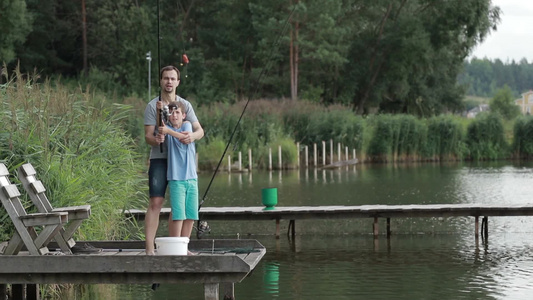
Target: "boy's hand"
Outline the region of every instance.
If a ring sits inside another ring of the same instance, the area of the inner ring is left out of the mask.
[[[159,133],[164,135],[165,134],[169,133],[168,132],[166,126],[160,126],[158,129]]]

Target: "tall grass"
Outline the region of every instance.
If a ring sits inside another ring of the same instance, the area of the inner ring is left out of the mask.
[[[509,157],[509,147],[504,136],[504,127],[501,119],[495,114],[482,114],[472,121],[467,128],[466,141],[468,152],[468,158],[475,160],[493,160],[507,158]]]
[[[529,159],[533,158],[533,116],[525,116],[517,119],[514,125],[514,129],[513,131],[514,135],[514,139],[512,147],[515,157],[520,158]]]
[[[427,133],[426,146],[424,156],[427,160],[436,161],[458,160],[462,159],[465,149],[464,132],[461,124],[457,117],[447,115],[445,116],[439,116],[431,118],[427,122]]]
[[[12,76],[4,74],[7,83],[0,87],[1,113],[0,125],[3,129],[0,141],[0,160],[7,165],[13,175],[17,167],[26,162],[31,162],[36,168],[39,177],[46,187],[48,196],[54,207],[90,204],[92,208],[92,214],[89,220],[85,221],[76,234],[76,239],[117,239],[130,238],[130,221],[125,220],[118,209],[134,206],[141,201],[146,201],[145,191],[147,184],[143,182],[146,176],[142,174],[142,163],[135,151],[136,146],[127,131],[126,126],[132,108],[126,105],[110,104],[102,97],[80,88],[73,92],[56,82],[53,87],[51,82],[45,80],[41,83],[36,83],[37,75],[23,75],[16,69]],[[13,228],[9,227],[10,222],[3,222],[2,229],[4,236],[12,233]],[[5,212],[0,210],[0,220],[6,221]],[[26,199],[27,208],[32,211],[32,207]],[[11,181],[18,182],[14,176]]]

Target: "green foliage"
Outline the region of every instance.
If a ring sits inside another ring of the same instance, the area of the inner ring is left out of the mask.
[[[283,169],[288,169],[295,168],[297,164],[297,156],[298,158],[297,149],[294,140],[288,137],[281,137],[278,139],[274,140],[269,143],[258,149],[256,156],[257,163],[258,167],[264,168],[268,168],[269,164],[269,153],[271,153],[272,163],[272,169],[279,169],[279,147],[281,146],[281,161]]]
[[[449,160],[459,160],[463,157],[463,153],[465,148],[464,141],[464,135],[462,126],[458,120],[458,117],[447,116],[440,116],[432,118],[427,121],[427,137],[424,157],[431,160],[438,160],[442,161]]]
[[[514,125],[514,135],[513,148],[516,157],[522,158],[526,158],[531,159],[533,156],[533,117],[529,116],[525,116],[517,119]]]
[[[466,142],[469,154],[468,155],[468,159],[479,160],[490,160],[507,158],[508,152],[508,146],[504,137],[504,128],[501,119],[495,114],[481,114],[472,121],[472,123],[467,126]]]
[[[514,60],[503,62],[499,59],[491,60],[487,58],[475,58],[464,62],[464,69],[458,78],[458,82],[468,87],[467,94],[485,97],[493,97],[499,89],[504,88],[506,84],[511,89],[513,98],[520,98],[520,93],[528,91],[532,89],[531,83],[533,79],[533,64],[528,62],[525,57],[518,62]]]
[[[15,49],[23,43],[31,29],[31,17],[27,10],[25,1],[21,0],[0,0],[0,28],[2,28],[2,33],[0,36],[0,63],[11,63],[16,57]]]
[[[221,138],[216,136],[209,139],[209,142],[205,143],[204,142],[200,143],[197,147],[197,151],[199,158],[198,160],[199,168],[203,170],[214,170],[218,164],[221,158],[224,151],[226,145],[226,141]]]
[[[92,89],[122,96],[146,95],[148,63],[144,54],[151,50],[153,59],[151,65],[151,86],[158,87],[158,61],[163,65],[173,64],[179,67],[183,76],[178,93],[198,106],[219,102],[233,104],[245,99],[279,98],[296,96],[316,103],[349,105],[360,114],[378,111],[386,113],[404,113],[422,116],[430,116],[445,112],[462,110],[463,87],[456,84],[456,78],[468,53],[499,21],[499,8],[490,6],[490,0],[452,1],[387,1],[333,0],[326,2],[315,0],[294,2],[286,1],[183,1],[175,3],[161,3],[162,9],[158,18],[156,1],[119,0],[115,1],[87,0],[83,2],[50,0],[45,6],[38,0],[27,0],[27,10],[34,18],[33,27],[24,44],[16,47],[16,57],[20,57],[23,73],[36,69],[47,77],[62,77]],[[188,53],[190,64],[182,64],[181,56]],[[23,26],[2,26],[16,31]],[[159,40],[161,53],[156,51]],[[85,20],[86,27],[79,26]],[[298,90],[290,89],[297,84]],[[8,68],[16,66],[13,61]]]
[[[129,228],[132,224],[129,220],[125,220],[120,210],[134,206],[142,200],[146,201],[145,184],[145,176],[141,173],[143,166],[135,151],[135,145],[124,129],[125,121],[131,115],[131,108],[123,105],[109,105],[100,98],[81,90],[72,93],[58,83],[53,90],[50,83],[37,84],[32,81],[26,81],[20,73],[16,73],[8,82],[0,88],[1,112],[0,126],[6,129],[0,142],[0,160],[6,163],[13,174],[15,169],[25,162],[30,162],[36,167],[39,177],[47,188],[47,194],[54,207],[60,207],[84,204],[90,204],[92,208],[91,218],[83,223],[77,235],[77,239],[118,239],[131,238]]]
[[[520,113],[520,109],[514,102],[513,94],[509,86],[505,85],[503,88],[497,90],[495,96],[491,99],[490,104],[491,112],[498,113],[505,119],[509,120],[517,117]]]

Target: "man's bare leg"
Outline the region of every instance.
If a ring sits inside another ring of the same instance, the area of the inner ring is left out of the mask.
[[[150,197],[150,201],[145,218],[145,237],[146,239],[145,244],[145,248],[146,254],[151,255],[155,254],[154,244],[157,231],[159,223],[159,217],[162,206],[164,201],[164,197]]]

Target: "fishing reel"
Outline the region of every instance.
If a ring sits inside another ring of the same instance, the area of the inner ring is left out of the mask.
[[[169,109],[168,105],[167,105],[163,106],[163,107],[161,111],[163,116],[164,116],[167,120],[170,115]]]
[[[200,239],[201,239],[203,235],[207,233],[207,234],[210,233],[211,230],[209,225],[208,225],[207,221],[199,221],[198,227],[197,230],[197,238]]]

